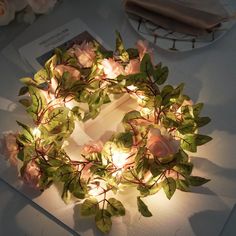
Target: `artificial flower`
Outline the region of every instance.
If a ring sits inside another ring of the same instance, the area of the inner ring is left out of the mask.
[[[12,166],[16,166],[17,164],[17,157],[19,150],[18,145],[16,142],[16,140],[17,134],[16,134],[12,132],[5,132],[4,134],[3,132],[3,136],[0,140],[1,144],[1,151],[0,149],[1,154],[5,156],[5,158],[9,160],[9,161]]]
[[[98,153],[102,151],[103,147],[103,143],[100,141],[95,141],[91,142],[83,146],[82,153],[86,155],[89,154],[94,153]]]
[[[7,0],[0,0],[0,25],[6,25],[10,23],[15,17],[15,7],[13,3],[14,2],[11,2]]]
[[[57,2],[57,0],[27,0],[28,2],[28,3],[34,12],[39,14],[43,14],[49,12],[52,8],[53,10],[53,8]]]
[[[152,63],[154,59],[153,50],[148,47],[148,43],[147,41],[139,40],[138,39],[136,46],[138,50],[140,59],[141,61],[142,59],[147,52],[150,55]]]
[[[62,65],[57,65],[54,70],[60,75],[58,76],[63,76],[64,73],[68,72],[70,76],[70,78],[74,79],[75,80],[79,80],[81,75],[80,72],[80,71],[73,67],[72,66],[64,65],[60,64]]]
[[[154,156],[158,158],[165,157],[171,155],[172,155],[178,152],[180,145],[180,141],[178,140],[173,139],[172,137],[166,134],[167,135],[162,135],[161,130],[157,128],[151,128],[149,131],[147,141],[147,147],[149,150],[153,155]]]
[[[103,67],[103,68],[106,78],[113,79],[114,79],[121,74],[124,74],[124,69],[122,65],[115,61],[111,58],[107,59],[103,59],[103,61],[101,63]]]
[[[90,42],[82,41],[84,42],[80,45],[77,44],[73,46],[73,48],[69,51],[72,52],[76,56],[79,62],[83,67],[88,68],[86,67],[91,67],[94,61],[96,55],[94,49],[93,44]]]
[[[36,162],[34,160],[30,160],[26,165],[23,171],[22,178],[25,184],[26,184],[31,187],[35,189],[38,189],[39,187],[39,181],[41,177],[42,174],[40,169]]]
[[[135,74],[140,72],[140,61],[137,59],[132,59],[125,68],[125,72],[127,75],[131,74]]]

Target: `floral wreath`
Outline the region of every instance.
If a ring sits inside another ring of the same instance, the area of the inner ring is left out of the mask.
[[[121,202],[113,196],[120,190],[129,191],[131,186],[138,190],[137,203],[138,210],[143,216],[148,217],[153,216],[142,199],[163,189],[168,199],[172,197],[176,190],[189,191],[191,186],[199,186],[210,180],[200,177],[191,175],[193,167],[187,152],[197,152],[197,146],[203,145],[212,139],[208,136],[199,134],[198,129],[211,121],[208,117],[201,117],[200,113],[203,107],[202,103],[193,104],[189,97],[183,94],[183,83],[176,87],[165,85],[169,69],[161,64],[154,65],[152,50],[148,49],[146,42],[138,41],[136,48],[125,48],[119,33],[117,33],[115,51],[106,51],[97,41],[73,45],[70,49],[64,51],[56,49],[55,54],[45,63],[45,67],[37,72],[33,78],[22,78],[21,81],[24,85],[18,93],[22,98],[18,101],[25,107],[26,111],[33,121],[33,125],[29,126],[17,121],[18,125],[22,128],[18,134],[10,133],[5,134],[3,140],[6,146],[5,155],[9,157],[11,162],[15,162],[16,155],[22,162],[21,175],[24,183],[41,190],[48,188],[51,184],[59,182],[63,184],[62,199],[67,202],[71,197],[79,199],[81,216],[94,216],[97,228],[105,233],[110,231],[112,224],[111,216],[125,216],[125,208]],[[110,139],[104,143],[100,141],[92,142],[85,145],[78,160],[72,160],[65,150],[67,140],[73,132],[76,122],[84,122],[98,116],[104,103],[110,103],[113,94],[128,94],[137,101],[137,110],[130,111],[124,115],[122,122],[123,132],[114,133]]]

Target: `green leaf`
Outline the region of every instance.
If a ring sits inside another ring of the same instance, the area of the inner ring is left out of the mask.
[[[42,68],[44,69],[39,70],[34,76],[34,81],[35,81],[37,85],[41,84],[45,82],[50,78],[48,78],[48,74],[46,70],[47,69]]]
[[[193,111],[194,117],[198,117],[199,116],[201,111],[203,108],[204,104],[202,103],[199,103],[195,104],[191,107],[193,107]]]
[[[97,225],[98,229],[104,233],[109,233],[109,232],[111,229],[112,223],[111,219],[111,215],[108,211],[103,209],[104,210],[100,209],[96,214],[95,217],[96,227]]]
[[[26,98],[22,98],[24,99],[20,99],[19,102],[21,104],[25,107],[27,108],[28,107],[33,103],[28,99]]]
[[[46,99],[39,89],[35,87],[31,86],[29,86],[29,93],[32,101],[30,106],[27,108],[27,112],[31,115],[35,122],[38,118],[38,114],[42,111],[42,109],[46,107],[47,102]]]
[[[69,189],[70,191],[75,197],[80,199],[84,199],[85,197],[86,191],[87,193],[84,181],[78,177],[72,177],[72,179],[69,184]]]
[[[146,197],[146,196],[150,195],[149,187],[145,186],[144,186],[140,184],[141,185],[138,185],[137,189],[140,193],[142,197]]]
[[[126,123],[130,121],[130,120],[139,119],[137,118],[142,118],[142,117],[139,111],[134,111],[136,110],[132,111],[131,111],[127,113],[126,113],[122,121],[124,123]]]
[[[160,107],[162,103],[162,97],[160,95],[156,95],[158,96],[155,96],[155,100],[154,101],[155,107]]]
[[[190,176],[190,178],[189,176],[187,180],[189,184],[189,185],[194,186],[200,186],[210,181],[210,179],[206,179],[201,177],[195,176]]]
[[[173,169],[177,171],[177,172],[182,174],[185,175],[190,175],[192,173],[193,165],[192,163],[184,163],[186,164],[181,163],[179,164],[176,165],[176,167],[175,165]]]
[[[161,65],[159,66],[154,70],[153,75],[154,81],[159,85],[160,85],[164,84],[168,77],[169,72],[168,67],[164,66],[165,67],[161,67]]]
[[[82,216],[88,216],[93,215],[97,212],[99,208],[97,199],[95,198],[90,198],[88,199],[87,199],[83,202],[81,206],[81,210],[80,211]]]
[[[178,128],[178,131],[182,134],[186,134],[193,133],[196,129],[197,128],[195,124],[194,120],[188,119],[190,120],[184,120]]]
[[[18,140],[21,141],[32,142],[34,141],[34,135],[32,133],[32,129],[28,126],[18,121],[16,121],[18,125],[22,128],[22,132],[21,130],[19,137],[18,135]]]
[[[58,107],[56,108],[55,108],[49,113],[47,117],[45,117],[46,121],[47,124],[44,126],[46,129],[48,133],[44,135],[63,135],[65,139],[67,137],[73,132],[74,128],[74,117],[71,112],[69,108],[63,107]]]
[[[189,191],[189,183],[185,180],[181,179],[177,179],[176,182],[176,188],[182,191],[187,192]]]
[[[139,53],[137,49],[133,48],[129,48],[126,50],[129,55],[129,59],[134,59],[138,57],[139,55]]]
[[[111,199],[108,199],[107,207],[107,211],[113,216],[121,216],[125,215],[125,209],[122,203],[118,200],[114,198],[109,198]]]
[[[153,66],[151,60],[150,55],[146,53],[143,58],[140,65],[140,70],[141,72],[146,74],[148,76],[152,76],[153,74]]]
[[[27,92],[28,94],[28,86],[23,86],[22,88],[21,86],[20,92],[19,90],[18,96],[21,96],[26,94]]]
[[[169,177],[165,179],[162,183],[162,187],[168,199],[172,199],[171,198],[173,195],[176,189],[176,184],[175,180],[171,177]]]
[[[151,217],[152,215],[152,214],[149,210],[146,204],[142,201],[140,197],[137,197],[137,199],[138,211],[145,217]]]
[[[24,160],[24,150],[20,150],[17,155],[17,158],[23,162]]]
[[[120,56],[120,58],[123,62],[127,62],[129,59],[129,55],[126,51],[124,46],[123,41],[119,32],[117,30],[116,32],[116,52],[118,52]]]
[[[199,146],[203,145],[212,140],[212,138],[211,137],[206,135],[196,134],[196,145]]]
[[[197,125],[197,127],[202,127],[209,123],[211,120],[209,117],[198,117],[195,121]]]
[[[131,132],[121,132],[123,133],[119,133],[115,136],[113,141],[115,142],[118,147],[125,148],[131,148],[133,144],[133,136]]]
[[[68,191],[68,186],[69,185],[65,184],[64,185],[62,193],[62,197],[61,195],[63,201],[67,204],[69,204],[69,203],[71,199],[71,194],[69,190]]]
[[[196,135],[194,134],[188,134],[184,136],[182,140],[181,138],[181,147],[186,150],[192,152],[196,152],[197,150]]]
[[[156,164],[157,163],[153,163],[150,167],[150,170],[153,176],[154,177],[155,177],[159,176],[162,172],[162,167],[161,166]]]
[[[125,51],[125,47],[124,46],[123,41],[119,32],[117,30],[116,32],[116,51],[120,53],[121,54]]]

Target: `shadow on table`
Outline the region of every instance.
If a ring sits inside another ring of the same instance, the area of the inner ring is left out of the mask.
[[[206,210],[206,211],[199,212],[191,216],[189,219],[190,224],[196,236],[206,236],[215,235],[215,232],[220,232],[222,228],[222,227],[225,222],[222,222],[222,219],[226,219],[229,213],[227,210],[223,211]]]
[[[192,160],[193,163],[195,168],[206,174],[206,178],[210,178],[212,180],[205,185],[207,186],[205,186],[194,188],[190,191],[197,193],[213,195],[216,195],[214,191],[215,189],[217,192],[217,194],[221,196],[235,198],[236,194],[236,184],[235,186],[236,178],[236,169],[232,168],[230,168],[222,167],[205,158],[199,157],[194,157]]]

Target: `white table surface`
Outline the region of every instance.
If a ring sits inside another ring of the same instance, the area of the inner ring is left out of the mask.
[[[193,158],[198,173],[213,180],[205,186],[194,189],[194,193],[177,193],[171,201],[165,200],[162,194],[147,201],[152,206],[158,205],[152,220],[147,220],[132,212],[136,211],[135,206],[129,201],[130,194],[125,197],[129,205],[128,214],[124,221],[118,220],[110,235],[148,235],[153,236],[162,235],[197,235],[202,236],[219,235],[236,201],[236,151],[235,147],[236,135],[236,111],[235,107],[236,97],[236,43],[236,26],[221,39],[209,47],[183,53],[171,53],[155,47],[156,61],[169,66],[170,72],[169,83],[176,84],[182,82],[186,83],[185,91],[192,96],[193,101],[201,101],[205,103],[204,113],[212,118],[212,122],[202,131],[214,138],[209,144],[199,149],[197,156]],[[128,48],[132,47],[140,37],[130,25],[122,9],[120,0],[66,0],[50,14],[40,17],[37,21],[19,34],[19,30],[13,29],[5,30],[1,39],[8,36],[8,31],[12,40],[12,31],[16,30],[17,34],[10,44],[6,45],[6,39],[0,47],[0,79],[1,83],[0,90],[0,132],[4,131],[7,126],[16,129],[15,119],[19,118],[19,114],[11,116],[7,119],[3,119],[6,115],[9,108],[17,101],[15,95],[20,85],[17,79],[26,75],[23,64],[17,52],[20,47],[78,16],[83,21],[110,46],[114,48],[115,30],[120,31]],[[64,225],[2,181],[0,181],[0,235],[6,236],[37,235],[69,235],[73,234]],[[87,225],[79,225],[78,229],[81,235],[101,235],[95,230],[89,230]],[[232,227],[227,231],[227,235],[236,235],[236,227]],[[194,208],[190,215],[189,208]]]

